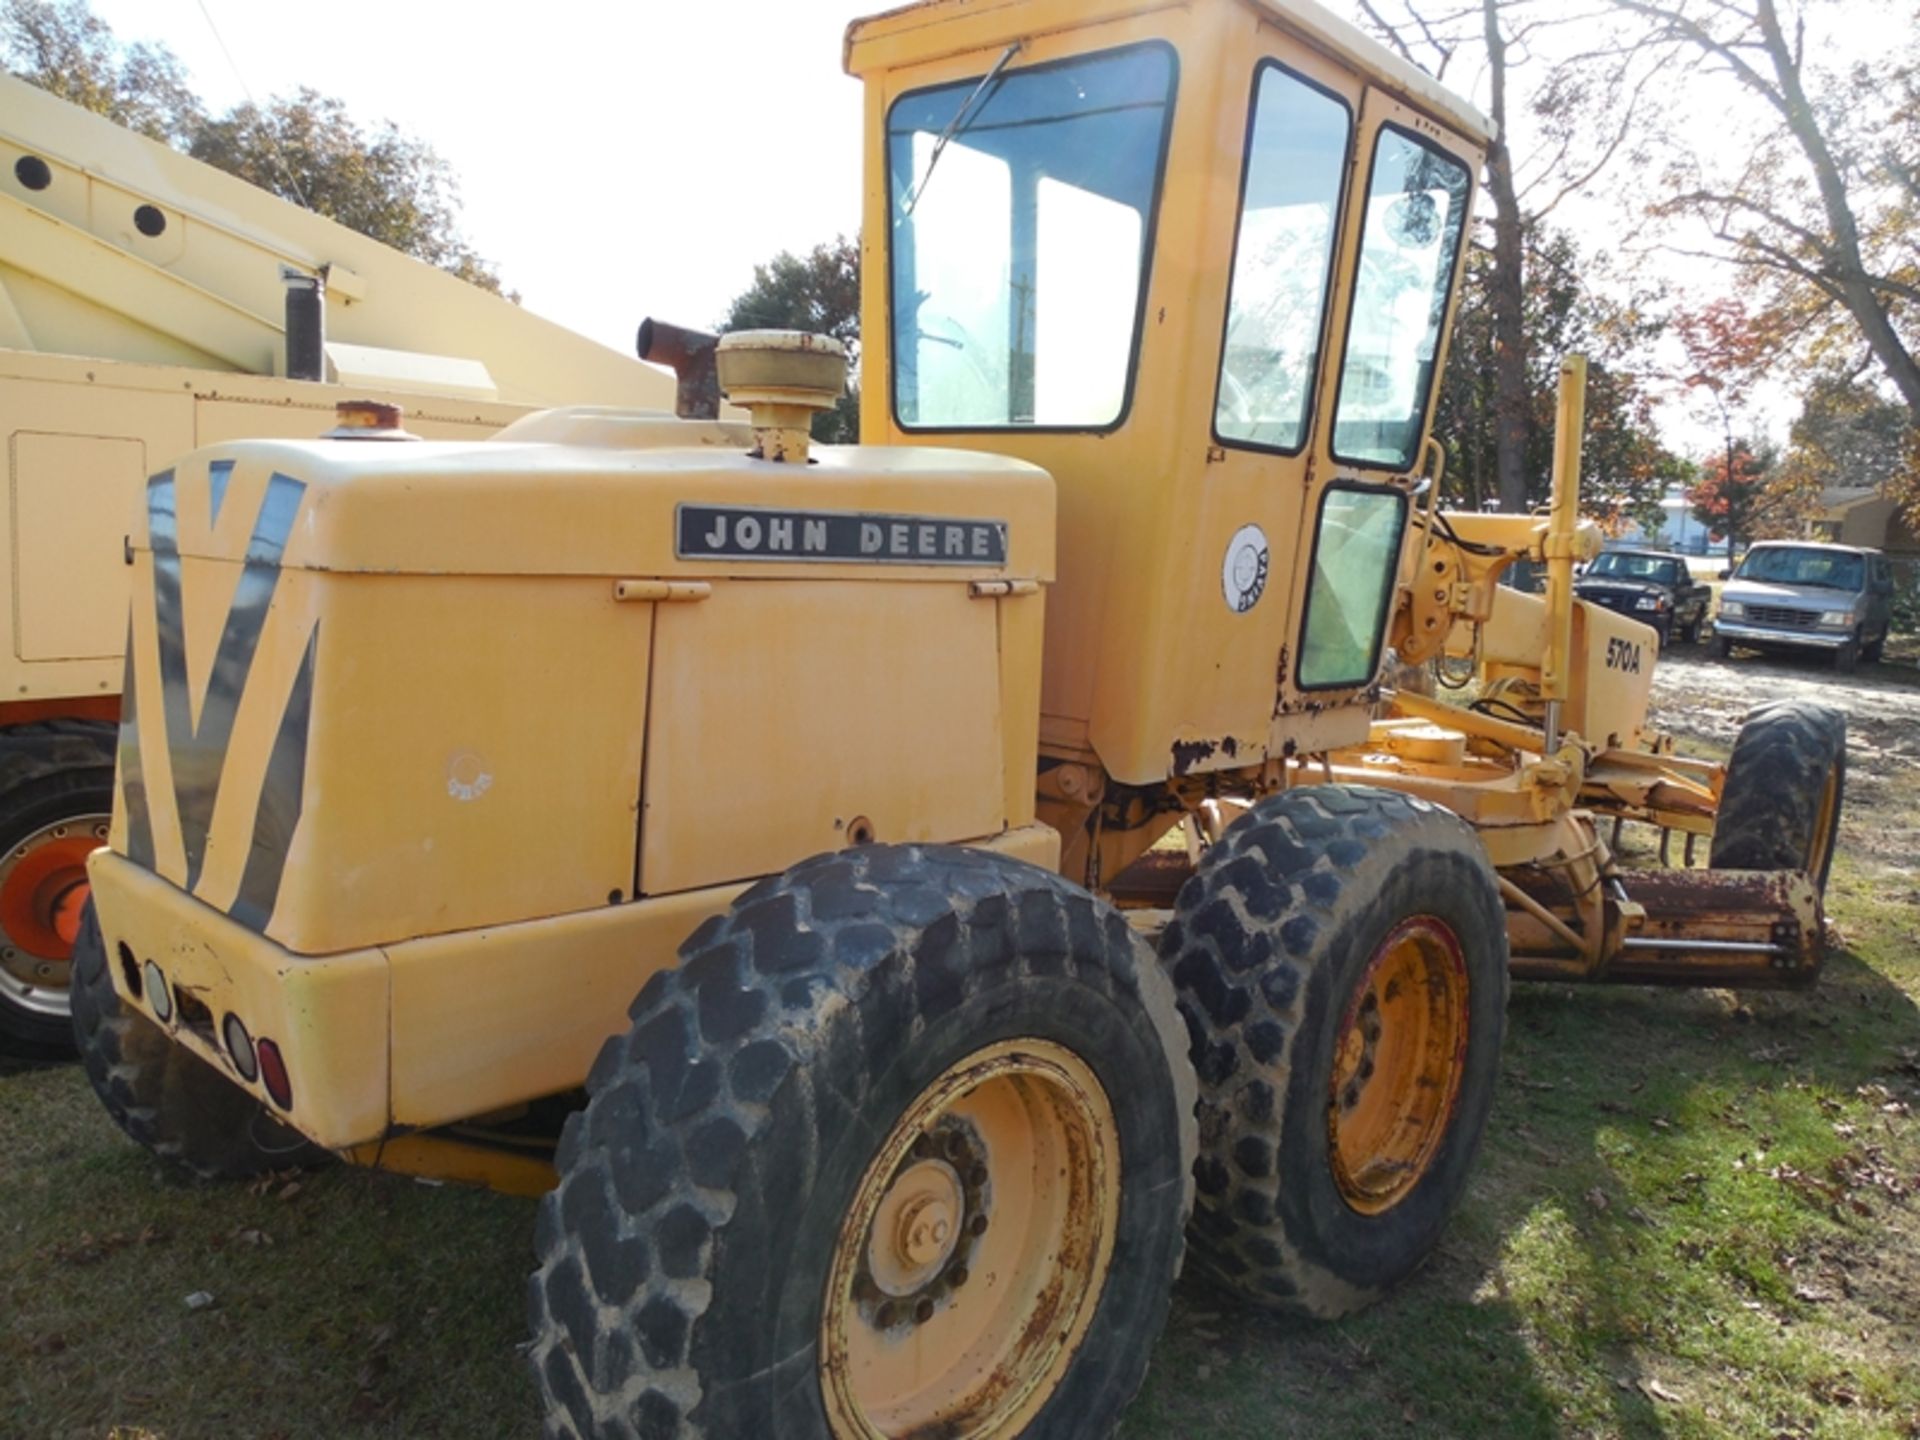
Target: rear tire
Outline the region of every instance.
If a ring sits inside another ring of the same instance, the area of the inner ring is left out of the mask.
[[[0,730],[0,1056],[34,1063],[70,1059],[74,1054],[69,994],[71,964],[77,920],[87,894],[83,857],[104,840],[114,801],[114,727],[102,722],[59,720]]]
[[[1844,796],[1846,764],[1846,718],[1840,711],[1802,701],[1777,701],[1753,709],[1744,720],[1729,760],[1709,855],[1711,868],[1746,870],[1806,870],[1823,895],[1831,867]]]
[[[557,1155],[562,1184],[542,1202],[536,1237],[541,1266],[529,1285],[533,1363],[551,1437],[845,1437],[858,1434],[1106,1435],[1139,1384],[1168,1309],[1191,1192],[1194,1087],[1172,990],[1117,912],[1051,873],[984,852],[948,847],[869,846],[820,857],[754,887],[682,945],[678,967],[652,977],[633,1006],[631,1031],[608,1042],[590,1075],[588,1108],[569,1120]],[[909,1333],[914,1374],[954,1398],[937,1416],[882,1373]],[[894,1254],[930,1196],[924,1253]],[[977,1350],[947,1344],[973,1316],[994,1339]],[[1035,1150],[1014,1145],[1020,1114],[1034,1117]],[[1042,1277],[1062,1284],[1033,1299],[1028,1290]]]
[[[88,901],[74,950],[73,1025],[77,1047],[91,1085],[120,1129],[175,1170],[204,1181],[242,1179],[268,1171],[323,1162],[329,1155],[277,1120],[257,1100],[169,1037],[148,1018],[126,1007],[115,990],[92,901]]]
[[[1494,1098],[1509,982],[1506,919],[1492,869],[1472,828],[1452,814],[1416,798],[1368,787],[1313,786],[1266,799],[1225,832],[1182,891],[1160,947],[1180,994],[1201,1083],[1201,1145],[1192,1245],[1196,1269],[1238,1294],[1272,1309],[1330,1319],[1368,1304],[1412,1272],[1430,1252],[1464,1191]]]

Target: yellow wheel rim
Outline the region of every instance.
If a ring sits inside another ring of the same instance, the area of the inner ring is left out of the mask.
[[[1061,1045],[1023,1038],[982,1048],[949,1069],[921,1094],[888,1136],[863,1177],[836,1244],[823,1313],[822,1382],[832,1434],[846,1440],[938,1434],[944,1440],[980,1440],[1019,1433],[1059,1386],[1093,1316],[1110,1265],[1119,1210],[1120,1158],[1118,1132],[1106,1093],[1088,1066]]]
[[[1380,1214],[1400,1202],[1428,1172],[1452,1119],[1465,1062],[1468,1028],[1468,984],[1463,952],[1452,929],[1434,916],[1419,916],[1397,925],[1378,946],[1350,999],[1336,1039],[1328,1115],[1333,1171],[1340,1193],[1349,1206],[1362,1214]]]
[[[1827,773],[1815,822],[1807,868],[1817,890],[1823,889],[1826,870],[1837,831],[1836,815],[1840,792],[1840,766],[1834,765]]]

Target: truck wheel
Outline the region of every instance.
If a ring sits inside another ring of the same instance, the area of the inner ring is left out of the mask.
[[[17,727],[0,733],[0,1054],[17,1060],[44,1061],[71,1058],[73,1046],[68,989],[73,946],[88,893],[85,859],[92,850],[105,843],[114,799],[114,730],[104,723],[65,720]]]
[[[1682,628],[1682,642],[1689,645],[1696,645],[1700,642],[1702,627],[1705,617],[1703,612],[1695,615],[1693,619]]]
[[[86,903],[73,953],[72,1022],[80,1058],[93,1088],[121,1130],[177,1170],[204,1181],[245,1178],[268,1170],[315,1164],[328,1155],[279,1122],[259,1102],[191,1052],[171,1041],[152,1021],[126,1007],[113,987],[108,958],[91,901]]]
[[[1775,701],[1752,710],[1744,720],[1728,763],[1709,855],[1711,869],[1805,870],[1823,895],[1830,872],[1844,794],[1846,763],[1846,717],[1838,710],[1802,701]]]
[[[1734,650],[1734,642],[1729,638],[1723,635],[1716,637],[1716,650],[1720,659],[1725,660],[1732,658]]]
[[[530,1292],[533,1362],[551,1437],[799,1437],[1105,1435],[1142,1379],[1180,1265],[1194,1151],[1194,1091],[1173,991],[1117,912],[1052,874],[992,854],[951,847],[868,846],[816,858],[752,888],[681,946],[679,967],[651,978],[632,1008],[630,1031],[607,1042],[589,1078],[590,1104],[568,1121],[557,1156],[562,1184],[541,1203]]]
[[[1874,640],[1865,644],[1862,648],[1860,658],[1864,663],[1878,664],[1883,655],[1888,632],[1884,629],[1879,636]]]
[[[1857,633],[1832,652],[1832,661],[1835,671],[1842,674],[1851,674],[1857,669],[1861,656],[1861,647],[1859,637]]]
[[[1367,787],[1315,786],[1268,798],[1230,828],[1183,887],[1161,953],[1179,991],[1201,1084],[1201,1154],[1192,1241],[1195,1267],[1230,1290],[1272,1309],[1329,1319],[1366,1305],[1415,1269],[1430,1252],[1464,1190],[1494,1097],[1509,981],[1506,917],[1491,867],[1473,830],[1456,816],[1418,799]]]

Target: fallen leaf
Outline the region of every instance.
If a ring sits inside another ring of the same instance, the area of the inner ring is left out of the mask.
[[[1605,1212],[1610,1206],[1610,1199],[1606,1192],[1600,1187],[1595,1187],[1587,1192],[1585,1198],[1589,1206],[1600,1212]]]
[[[184,1302],[188,1309],[196,1311],[205,1309],[214,1305],[216,1298],[208,1291],[195,1291],[186,1296]]]
[[[1640,1381],[1640,1388],[1648,1397],[1656,1401],[1669,1404],[1681,1403],[1682,1397],[1656,1379],[1647,1378]]]

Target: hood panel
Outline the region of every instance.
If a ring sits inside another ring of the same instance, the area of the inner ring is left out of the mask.
[[[874,578],[873,559],[889,563],[889,576],[1053,578],[1051,477],[1037,466],[1004,457],[925,447],[814,447],[815,463],[799,466],[750,459],[731,426],[658,420],[624,428],[610,426],[603,411],[551,412],[519,433],[540,437],[473,442],[251,441],[210,448],[179,468],[173,498],[139,516],[135,548],[172,543],[181,556],[241,561],[258,548],[255,520],[272,520],[276,561],[285,568],[345,574],[745,576],[818,575],[827,567],[818,556],[784,564],[767,556],[682,555],[677,531],[681,506],[734,507],[772,514],[805,512],[834,526],[883,523],[880,553],[853,554],[843,569],[849,578]],[[967,531],[955,556],[944,533],[935,531],[927,565],[915,530],[897,548],[892,524],[924,521],[991,522],[1005,543],[976,547]],[[298,492],[298,506],[268,501]]]

